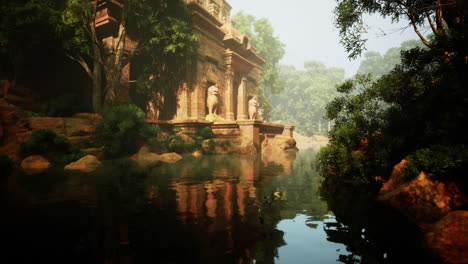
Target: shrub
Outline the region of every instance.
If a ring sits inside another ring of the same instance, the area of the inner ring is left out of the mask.
[[[204,128],[200,130],[199,135],[200,136],[204,139],[211,139],[216,137],[211,128],[212,127],[204,127]]]
[[[410,180],[414,178],[422,171],[426,172],[430,178],[438,180],[455,180],[455,178],[463,176],[468,165],[468,149],[465,145],[449,146],[435,145],[427,148],[423,148],[416,151],[408,157],[408,162],[403,172],[403,176],[406,180]]]
[[[25,157],[33,155],[41,155],[52,161],[53,163],[63,165],[77,160],[84,156],[85,154],[81,152],[77,146],[71,144],[69,140],[65,137],[56,135],[52,130],[45,129],[36,131],[26,140],[20,144],[19,151],[21,156]]]
[[[110,112],[104,116],[103,120],[97,128],[95,142],[103,146],[107,156],[115,158],[135,153],[142,144],[156,144],[156,135],[160,132],[160,128],[156,125],[152,125],[145,122],[145,113],[138,107],[132,104],[122,104],[112,108]]]

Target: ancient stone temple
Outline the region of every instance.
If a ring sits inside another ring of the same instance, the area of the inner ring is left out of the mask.
[[[193,29],[199,39],[199,48],[194,75],[194,82],[182,88],[178,96],[178,107],[176,119],[181,120],[193,119],[198,120],[204,120],[209,110],[207,106],[208,88],[214,85],[218,88],[218,100],[217,114],[225,120],[249,120],[248,109],[248,102],[257,95],[257,89],[261,76],[261,67],[266,61],[257,55],[255,48],[251,45],[249,37],[237,31],[233,25],[230,16],[231,6],[224,0],[186,0],[189,7],[192,12]]]
[[[166,105],[169,101],[174,111],[165,115],[154,111],[152,104],[148,103],[148,118],[147,122],[159,124],[163,129],[180,128],[183,134],[194,135],[203,127],[210,126],[220,140],[230,141],[232,145],[240,146],[235,152],[249,153],[264,151],[274,151],[278,149],[288,150],[295,149],[295,142],[292,136],[294,127],[262,122],[261,108],[257,100],[258,88],[262,73],[262,65],[267,62],[258,55],[248,36],[237,31],[230,17],[231,6],[224,0],[185,0],[192,15],[192,30],[198,36],[199,45],[195,63],[189,75],[189,79],[180,88],[175,98],[166,98]],[[115,30],[112,26],[116,20],[112,15],[118,13],[118,1],[112,0],[101,0],[96,23],[100,29],[102,37],[106,44],[111,45],[115,42],[114,35]],[[124,67],[122,77],[122,88],[119,97],[124,98],[129,97],[131,68],[129,64]],[[126,39],[124,50],[130,50],[134,48],[134,42],[130,39]],[[157,120],[162,116],[169,116],[168,120]]]

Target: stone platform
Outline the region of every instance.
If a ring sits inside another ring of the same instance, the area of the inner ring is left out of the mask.
[[[228,140],[235,144],[240,145],[244,150],[247,149],[249,151],[241,151],[250,153],[272,151],[297,151],[296,143],[293,137],[294,126],[268,123],[258,120],[242,120],[232,121],[212,122],[205,120],[172,120],[168,121],[156,120],[146,120],[147,123],[156,124],[160,126],[163,131],[170,131],[174,128],[179,128],[182,133],[191,136],[197,135],[200,130],[206,127],[210,127],[217,138]]]

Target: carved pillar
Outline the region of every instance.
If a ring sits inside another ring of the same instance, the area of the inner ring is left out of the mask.
[[[226,81],[225,88],[226,86],[224,100],[225,107],[224,105],[225,111],[225,119],[228,120],[234,120],[234,102],[233,98],[234,75],[234,70],[232,66],[232,51],[228,51],[225,58],[226,60]]]
[[[246,120],[248,119],[247,106],[247,80],[244,76],[241,81],[240,85],[238,89],[237,102],[237,119],[240,120]]]
[[[206,101],[203,86],[204,88],[206,82],[200,81],[195,84],[195,85],[192,92],[191,90],[190,99],[191,104],[190,107],[191,107],[189,119],[191,119],[204,120],[206,115],[205,112],[206,103],[204,102]]]

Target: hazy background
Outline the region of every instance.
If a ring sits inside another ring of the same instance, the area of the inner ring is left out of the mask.
[[[336,0],[227,0],[233,8],[231,16],[242,10],[258,18],[267,17],[274,28],[275,32],[286,45],[286,53],[280,64],[294,65],[298,69],[303,69],[303,63],[310,60],[321,61],[328,67],[340,67],[346,69],[346,76],[349,77],[355,74],[362,59],[361,57],[350,62],[343,47],[339,42],[339,31],[334,25],[334,16],[333,11],[336,5]],[[393,25],[389,19],[384,19],[379,16],[367,16],[366,21],[369,27],[366,37],[368,40],[366,45],[368,51],[377,51],[383,54],[390,48],[399,46],[405,40],[418,38],[412,29],[407,27],[408,23],[404,21]]]

